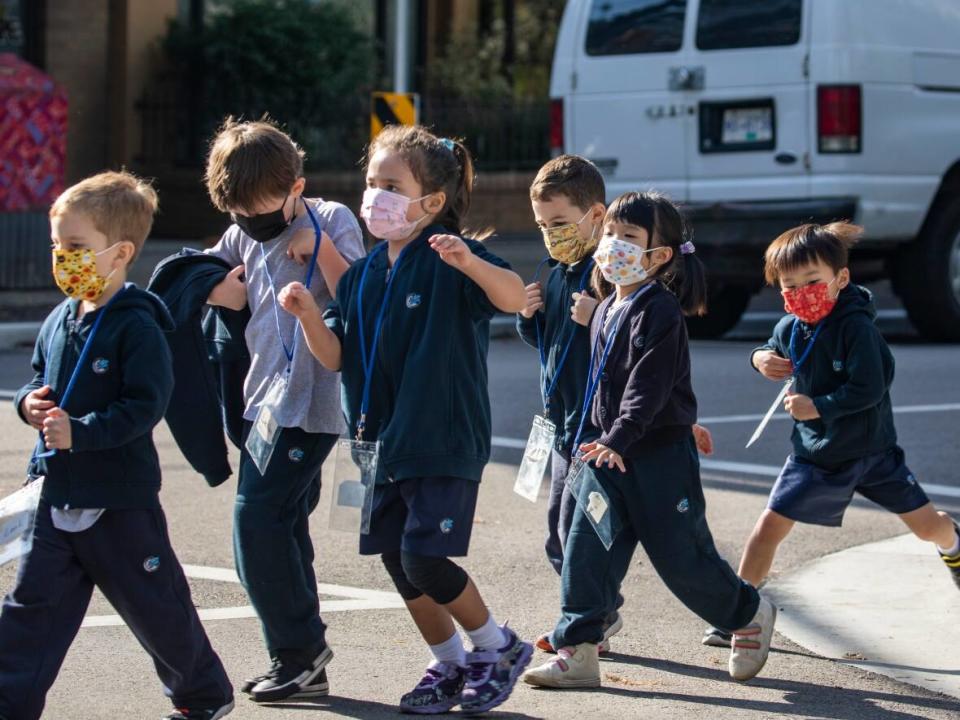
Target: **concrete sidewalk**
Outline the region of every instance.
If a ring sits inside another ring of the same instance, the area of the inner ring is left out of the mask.
[[[819,655],[960,699],[960,594],[932,547],[909,534],[854,547],[819,559],[767,585],[767,591],[780,607],[777,628],[778,632]]]

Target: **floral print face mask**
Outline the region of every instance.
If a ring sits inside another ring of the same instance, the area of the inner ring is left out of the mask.
[[[781,291],[782,293],[786,312],[793,314],[803,322],[809,325],[817,324],[831,313],[837,302],[837,297],[830,298],[830,286],[837,280],[836,276],[831,282],[822,282]]]
[[[589,209],[578,222],[543,229],[544,244],[551,258],[565,264],[572,265],[584,258],[595,246],[596,227],[588,240],[584,240],[580,233],[580,226],[590,213]]]

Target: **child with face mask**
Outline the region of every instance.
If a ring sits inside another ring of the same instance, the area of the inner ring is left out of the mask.
[[[739,681],[753,677],[767,660],[776,609],[751,586],[741,581],[716,551],[706,519],[693,427],[698,411],[692,388],[688,341],[683,315],[703,313],[706,294],[705,274],[678,209],[666,198],[655,193],[626,193],[615,200],[605,215],[603,235],[594,254],[597,291],[610,293],[598,306],[591,323],[592,349],[583,412],[575,441],[578,453],[567,479],[577,504],[564,552],[561,591],[562,615],[550,639],[558,657],[524,674],[526,683],[550,688],[599,687],[598,644],[602,641],[604,620],[615,599],[638,543],[642,544],[656,570],[673,593],[692,611],[722,627],[749,632],[756,640],[755,647],[731,658],[730,674]],[[581,443],[588,421],[597,429],[598,438]]]
[[[351,211],[339,203],[304,198],[303,154],[291,138],[267,121],[238,123],[229,119],[211,144],[206,173],[208,192],[217,209],[231,213],[233,224],[209,253],[235,267],[211,292],[207,303],[235,309],[250,308],[245,337],[251,360],[244,386],[243,442],[234,515],[234,544],[238,574],[260,620],[272,667],[242,684],[241,690],[259,703],[326,695],[329,691],[325,668],[332,656],[320,617],[309,518],[320,497],[321,466],[344,428],[339,408],[339,377],[316,363],[305,344],[298,322],[279,308],[277,295],[288,282],[301,279],[319,304],[328,302],[349,262],[364,256],[361,230]]]
[[[769,285],[780,285],[787,315],[778,323],[769,341],[751,354],[751,366],[769,380],[791,383],[782,405],[795,421],[792,436],[793,450],[771,492],[768,504],[749,538],[738,570],[741,578],[756,585],[763,581],[771,568],[777,548],[797,522],[838,527],[855,492],[899,515],[908,528],[921,540],[933,542],[956,583],[960,588],[960,531],[946,513],[937,511],[905,464],[903,452],[897,443],[889,391],[894,375],[894,358],[875,324],[876,313],[869,290],[852,284],[847,255],[861,234],[861,227],[840,222],[827,225],[803,225],[784,232],[765,252],[765,276]],[[709,628],[706,637],[720,635],[715,628]]]
[[[462,238],[462,220],[468,209],[474,178],[471,154],[460,142],[437,137],[421,127],[390,126],[378,135],[368,150],[362,217],[373,236],[382,240],[365,259],[348,270],[338,285],[336,299],[324,314],[299,282],[287,286],[281,294],[282,306],[300,319],[310,349],[325,367],[342,372],[344,414],[358,441],[379,441],[377,483],[374,487],[369,533],[360,535],[360,554],[379,555],[434,658],[417,686],[400,700],[401,711],[426,714],[445,712],[458,705],[467,714],[483,713],[507,700],[533,649],[506,626],[498,626],[468,574],[449,558],[467,555],[480,478],[490,454],[491,422],[486,363],[490,319],[496,311],[517,312],[527,305],[522,280],[480,243]],[[475,648],[467,654],[453,622],[463,627]]]
[[[539,171],[530,188],[532,209],[549,257],[540,263],[535,280],[527,286],[527,307],[518,314],[517,327],[521,338],[539,353],[541,364],[541,394],[544,406],[543,418],[555,427],[555,442],[551,459],[551,480],[547,513],[547,537],[545,549],[549,562],[560,576],[562,568],[563,551],[575,506],[565,483],[582,408],[590,356],[589,324],[598,303],[590,283],[594,262],[592,256],[600,239],[605,211],[605,183],[598,169],[587,159],[573,155],[562,155],[547,162]],[[616,605],[604,621],[604,636],[598,648],[601,654],[609,651],[611,639],[623,626],[619,611],[624,599],[618,593]],[[712,447],[709,431],[696,425],[694,429],[701,451],[709,453]],[[554,653],[549,634],[537,638],[536,647],[545,652]],[[544,265],[549,265],[550,271],[545,283],[538,279]],[[596,432],[588,425],[584,439],[591,439]]]
[[[146,650],[174,707],[166,720],[219,720],[234,709],[233,688],[202,627],[181,566],[171,545],[159,496],[161,473],[152,432],[166,410],[174,383],[172,359],[165,336],[174,323],[161,299],[126,282],[127,273],[147,239],[157,207],[157,195],[147,183],[127,173],[107,172],[88,178],[62,192],[50,210],[54,281],[68,298],[53,310],[40,329],[32,361],[35,377],[16,394],[15,405],[20,418],[41,434],[28,471],[32,482],[43,482],[30,552],[23,558],[14,590],[5,598],[0,616],[0,716],[9,720],[33,720],[41,717],[46,696],[83,621],[95,587],[103,593]]]

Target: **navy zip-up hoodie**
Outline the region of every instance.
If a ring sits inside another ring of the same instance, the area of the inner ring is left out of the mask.
[[[389,268],[386,248],[354,263],[339,281],[336,297],[324,314],[325,322],[342,341],[342,403],[349,434],[354,436],[359,418],[364,381],[358,326],[358,303],[363,302],[365,338],[370,350],[377,316],[386,289],[388,270],[395,275],[376,352],[364,440],[380,440],[383,476],[396,481],[420,477],[447,476],[479,481],[490,454],[491,426],[487,363],[490,319],[497,311],[481,288],[464,274],[443,262],[426,240],[434,234],[450,232],[440,225],[428,226],[407,249],[399,267]],[[480,242],[464,239],[475,256],[506,269],[509,265],[486,250]],[[362,298],[358,297],[361,274],[368,261],[370,265]]]
[[[605,367],[600,375],[592,407],[592,422],[603,432],[597,441],[626,458],[636,457],[646,447],[660,443],[666,443],[689,436],[697,418],[697,402],[692,388],[688,338],[679,300],[659,283],[654,284],[634,300],[623,318]],[[616,299],[614,294],[601,303],[594,315],[591,329],[592,347],[600,346],[597,350],[598,362],[603,349],[600,333],[607,310]]]
[[[106,312],[64,410],[71,418],[72,448],[31,463],[31,472],[46,476],[42,497],[54,507],[75,508],[137,509],[157,507],[161,478],[159,462],[151,431],[162,418],[173,387],[172,361],[164,333],[173,330],[173,322],[161,299],[128,283],[108,309],[100,308],[77,319],[78,301],[68,299],[58,305],[43,323],[33,354],[34,379],[17,393],[15,405],[22,419],[21,402],[28,393],[43,386],[45,373],[52,392],[49,398],[57,402],[65,389],[98,314]]]
[[[897,441],[889,392],[894,377],[895,363],[889,348],[875,324],[876,312],[871,293],[867,289],[850,284],[840,292],[836,306],[825,319],[808,358],[801,366],[794,381],[793,392],[811,397],[821,417],[810,421],[795,421],[792,437],[794,455],[825,467],[831,467],[871,454],[884,452],[895,446]],[[799,322],[791,313],[779,321],[769,342],[753,351],[772,350],[782,357],[789,358],[789,344],[794,323]],[[796,353],[801,354],[816,327],[801,323]]]
[[[558,450],[570,452],[578,429],[584,402],[590,358],[590,329],[573,321],[571,316],[572,294],[579,291],[589,292],[589,278],[592,264],[586,259],[572,266],[550,259],[551,271],[544,286],[543,307],[530,319],[517,314],[517,328],[521,338],[530,346],[537,350],[537,324],[539,324],[546,361],[546,368],[541,368],[541,387],[549,387],[556,377],[556,387],[551,397],[548,418],[558,428],[555,446]],[[556,371],[566,345],[573,338],[559,377]]]

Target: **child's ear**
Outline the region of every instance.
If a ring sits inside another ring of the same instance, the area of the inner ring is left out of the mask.
[[[849,285],[851,279],[850,275],[849,268],[845,267],[840,270],[837,275],[838,279],[838,290],[842,290]]]
[[[606,212],[606,208],[602,203],[596,202],[591,208],[590,220],[593,225],[601,224]]]
[[[295,182],[291,188],[290,195],[295,197],[299,197],[304,191],[306,182],[304,177],[299,177]]]
[[[122,263],[122,266],[129,266],[136,252],[136,247],[131,241],[120,241],[115,257],[118,260]]]
[[[430,214],[438,214],[444,207],[446,203],[446,195],[444,191],[439,191],[432,194],[424,200],[424,209]]]

